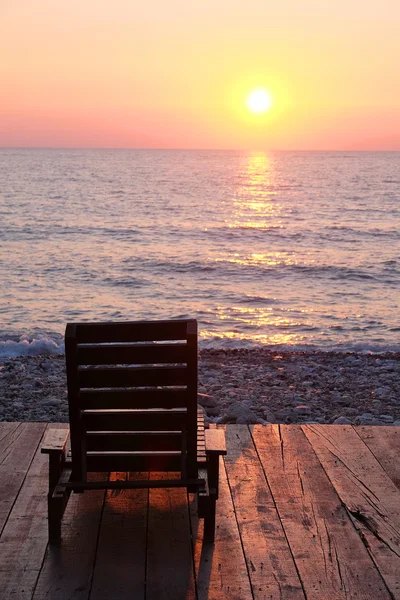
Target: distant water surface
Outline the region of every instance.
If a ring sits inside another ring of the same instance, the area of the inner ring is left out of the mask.
[[[199,320],[203,346],[236,347],[263,345],[375,350],[400,349],[400,153],[344,153],[199,151],[0,149],[0,229],[2,302],[0,308],[0,354],[37,352],[57,344],[67,321],[149,319],[191,316]]]

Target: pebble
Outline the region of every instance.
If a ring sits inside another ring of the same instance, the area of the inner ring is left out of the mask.
[[[208,408],[213,408],[217,406],[217,402],[212,396],[206,395],[199,395],[198,398],[198,403],[202,406]]]
[[[254,412],[247,406],[241,402],[235,402],[231,405],[230,405],[226,413],[222,416],[218,418],[217,423],[234,423],[238,424],[247,423],[258,423],[258,418]]]
[[[380,415],[380,420],[387,423],[391,423],[395,421],[394,420],[393,416],[389,415]]]
[[[348,418],[344,416],[341,416],[337,418],[333,421],[333,424],[347,424],[349,425],[353,423]]]
[[[400,353],[389,353],[380,355],[332,352],[301,352],[277,351],[266,348],[232,350],[202,349],[199,356],[199,392],[207,395],[198,397],[208,422],[227,423],[304,423],[308,422],[400,426]],[[64,356],[33,356],[7,359],[0,364],[0,421],[39,421],[68,422],[68,411]]]
[[[306,405],[295,406],[294,411],[299,415],[309,415],[311,414],[311,410],[310,406]]]

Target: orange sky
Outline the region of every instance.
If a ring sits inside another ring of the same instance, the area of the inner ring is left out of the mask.
[[[96,0],[60,2],[52,0],[0,0],[0,146],[210,148],[400,150],[400,2],[393,0],[205,0],[198,2],[183,0],[154,0],[147,2]],[[246,96],[253,88],[267,88],[275,101],[272,108],[266,115],[251,116],[246,107]]]

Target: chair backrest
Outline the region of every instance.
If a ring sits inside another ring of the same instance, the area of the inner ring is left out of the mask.
[[[197,477],[197,320],[173,320],[169,321],[86,323],[67,324],[65,339],[73,480],[85,482],[87,471],[181,471],[183,477]]]

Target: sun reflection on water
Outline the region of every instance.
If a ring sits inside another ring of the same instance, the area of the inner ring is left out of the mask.
[[[251,335],[232,331],[216,332],[205,330],[203,330],[200,337],[204,340],[224,340],[248,342],[250,340],[256,344],[285,345],[290,345],[301,344],[305,339],[303,335],[294,333],[273,333],[253,334]]]
[[[271,344],[285,344],[292,345],[304,342],[304,328],[312,327],[311,320],[296,318],[296,313],[303,315],[314,311],[309,308],[299,307],[295,310],[279,308],[279,314],[275,307],[266,305],[257,307],[251,306],[217,306],[216,313],[220,322],[229,322],[228,329],[219,332],[208,330],[202,330],[201,334],[202,340],[227,338],[232,341],[247,341],[251,339],[254,343]],[[264,333],[254,333],[254,327],[264,331]]]
[[[227,257],[215,258],[213,262],[225,262],[247,266],[257,266],[262,265],[266,266],[289,265],[299,264],[295,257],[294,252],[285,252],[277,251],[279,252],[255,253],[251,253],[247,255],[242,255],[239,253],[235,253],[231,254]]]
[[[239,183],[233,199],[233,210],[232,219],[228,226],[232,228],[250,228],[267,229],[271,227],[282,227],[278,217],[282,213],[283,207],[277,200],[276,172],[273,158],[265,153],[256,152],[248,155],[243,159],[246,161],[238,175]]]
[[[238,230],[255,229],[259,230],[256,240],[247,247],[241,240],[237,247],[227,245],[211,258],[213,262],[238,266],[260,268],[258,279],[239,284],[238,291],[244,298],[242,306],[236,302],[217,307],[214,314],[221,325],[218,331],[202,330],[202,340],[223,339],[233,342],[247,341],[251,339],[254,343],[271,344],[300,344],[305,340],[304,329],[311,327],[311,322],[303,313],[311,312],[305,305],[286,312],[282,307],[277,307],[268,287],[268,272],[299,265],[298,254],[294,249],[287,250],[279,244],[279,230],[287,227],[287,220],[291,215],[291,210],[284,197],[277,191],[281,189],[275,156],[262,152],[256,152],[245,155],[237,170],[236,187],[233,192],[229,214],[225,222],[227,227]],[[271,249],[271,239],[268,232],[276,231],[272,243],[276,246]]]

